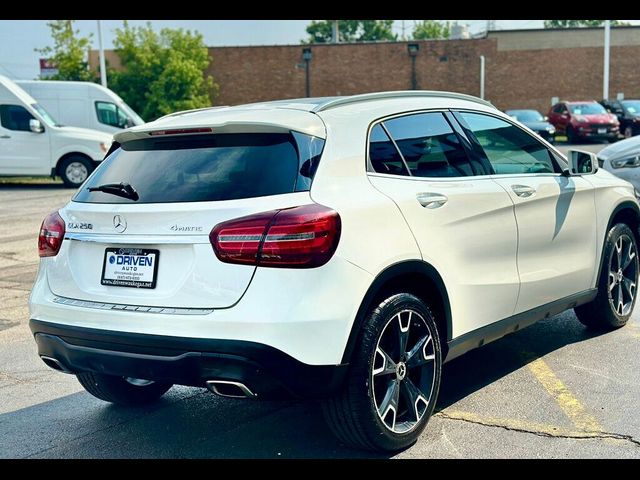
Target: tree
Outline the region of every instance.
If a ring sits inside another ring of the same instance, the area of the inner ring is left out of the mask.
[[[338,20],[339,34],[339,42],[387,41],[392,41],[397,40],[397,35],[393,33],[393,20]],[[321,20],[317,21],[313,21],[307,26],[306,30],[310,37],[304,43],[330,43],[333,39],[333,26],[334,20]]]
[[[121,60],[122,70],[110,70],[110,87],[147,120],[152,120],[160,116],[177,111],[212,106],[212,97],[217,95],[218,85],[214,83],[212,77],[205,74],[211,60],[201,34],[181,29],[162,29],[159,34],[152,29],[149,23],[144,27],[130,27],[125,20],[123,29],[116,29],[115,51]]]
[[[96,77],[95,73],[88,69],[87,57],[91,44],[91,34],[86,37],[79,36],[79,30],[74,30],[73,25],[74,20],[56,20],[47,23],[51,31],[51,35],[54,43],[54,47],[48,46],[40,49],[36,48],[35,51],[41,54],[45,57],[59,69],[57,74],[45,79],[56,80],[83,81],[95,81]]]
[[[544,26],[546,29],[555,28],[565,28],[588,27],[598,27],[603,26],[605,20],[544,20]],[[626,22],[622,22],[618,20],[611,20],[611,26],[625,26],[630,24]]]
[[[434,20],[423,20],[415,25],[413,32],[413,38],[417,40],[430,39],[445,39],[450,37],[451,31],[451,24],[449,21],[441,22]]]

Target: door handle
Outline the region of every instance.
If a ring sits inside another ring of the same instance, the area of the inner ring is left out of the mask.
[[[8,135],[2,135],[1,134],[0,139],[7,139],[12,138]]]
[[[424,207],[429,209],[433,209],[438,208],[444,205],[447,201],[449,197],[439,193],[423,192],[417,194],[416,197],[419,203]]]
[[[536,192],[536,189],[530,186],[524,185],[512,185],[511,187],[513,191],[517,196],[525,198],[533,196]]]

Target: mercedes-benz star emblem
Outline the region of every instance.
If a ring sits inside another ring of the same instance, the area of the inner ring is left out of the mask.
[[[113,218],[113,225],[115,229],[118,233],[122,233],[126,230],[127,226],[127,222],[126,222],[125,218],[120,215],[115,215]]]

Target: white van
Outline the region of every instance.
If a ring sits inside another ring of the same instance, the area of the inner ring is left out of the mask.
[[[103,132],[80,128],[60,126],[52,116],[29,95],[14,82],[6,77],[0,75],[0,176],[60,176],[67,186],[78,187],[84,182],[109,149],[112,142],[112,135]]]
[[[143,119],[116,94],[112,91],[98,84],[90,82],[60,81],[44,81],[18,80],[17,84],[33,97],[63,125],[94,129],[113,134],[131,126],[140,125],[144,123]]]

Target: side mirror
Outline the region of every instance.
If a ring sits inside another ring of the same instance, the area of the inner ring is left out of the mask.
[[[598,168],[598,160],[596,154],[590,152],[578,150],[569,150],[568,155],[569,167],[566,173],[569,176],[575,176],[593,174],[597,172]]]
[[[29,124],[30,130],[34,133],[42,133],[44,132],[44,128],[39,120],[35,119],[31,119],[29,120]]]

